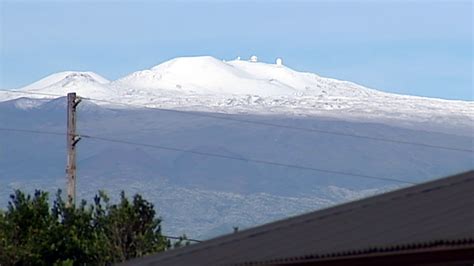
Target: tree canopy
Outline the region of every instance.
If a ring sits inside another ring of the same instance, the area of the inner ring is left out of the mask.
[[[106,194],[101,191],[95,196],[92,205],[83,200],[77,207],[67,207],[59,190],[50,207],[48,193],[38,190],[32,195],[28,195],[18,190],[11,196],[6,210],[0,210],[0,265],[78,265],[82,264],[97,265],[107,265],[166,250],[172,246],[170,241],[161,234],[161,219],[156,217],[154,206],[137,193],[130,201],[122,191],[118,204],[112,204]],[[181,245],[184,241],[179,241],[175,246]]]

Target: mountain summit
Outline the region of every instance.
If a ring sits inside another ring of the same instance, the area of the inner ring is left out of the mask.
[[[210,56],[198,56],[194,57],[180,57],[170,60],[146,70],[137,71],[111,82],[96,73],[90,72],[77,72],[67,71],[50,75],[19,90],[27,92],[36,92],[56,94],[64,94],[70,91],[75,91],[87,97],[99,96],[106,96],[111,99],[120,96],[131,96],[135,94],[136,99],[141,94],[153,95],[162,93],[185,94],[198,94],[217,97],[226,96],[236,96],[249,95],[263,97],[294,97],[309,96],[364,97],[383,94],[381,92],[363,87],[354,83],[321,77],[312,73],[299,72],[282,65],[281,60],[274,64],[257,62],[255,58],[247,61],[238,59],[230,61],[223,61]]]
[[[259,62],[238,60],[224,61],[208,56],[200,56],[198,57],[182,57],[173,59],[156,66],[148,70],[138,71],[118,80],[114,84],[123,87],[130,87],[151,90],[167,89],[185,93],[193,93],[219,95],[254,95],[266,97],[285,96],[320,95],[325,94],[343,96],[358,96],[376,92],[348,82],[341,82],[331,79],[323,78],[311,73],[301,73],[279,64],[270,64]],[[325,89],[327,84],[332,84],[332,88]]]
[[[50,94],[65,95],[69,92],[76,92],[82,96],[91,97],[108,97],[115,93],[113,89],[108,84],[110,81],[99,75],[93,72],[64,71],[50,75],[40,80],[18,90],[30,93],[41,93],[36,96],[29,94],[28,95],[33,98],[46,96],[40,94]]]
[[[65,96],[67,92],[77,92],[80,96],[148,107],[175,108],[193,111],[224,112],[229,113],[284,114],[310,116],[314,115],[374,121],[405,121],[432,122],[439,124],[453,123],[469,129],[474,119],[474,103],[469,101],[457,101],[391,94],[364,87],[351,82],[322,77],[313,73],[299,72],[283,65],[281,58],[274,64],[259,62],[255,56],[248,60],[223,61],[209,56],[181,57],[170,60],[149,69],[135,72],[111,82],[97,74],[90,72],[62,72],[51,75],[21,89],[25,94],[18,93],[0,92],[0,102],[22,97],[37,98],[50,98],[55,97],[48,94]],[[108,105],[102,101],[95,101],[100,105]]]

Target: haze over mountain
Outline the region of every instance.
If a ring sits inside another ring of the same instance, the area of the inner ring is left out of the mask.
[[[205,237],[231,231],[233,226],[246,227],[400,186],[396,183],[344,175],[245,162],[247,158],[378,177],[395,178],[413,182],[418,182],[474,168],[474,156],[472,152],[434,148],[429,146],[442,146],[465,150],[473,150],[474,105],[472,101],[456,101],[390,94],[348,82],[296,71],[284,65],[238,60],[224,61],[205,56],[176,58],[146,70],[138,71],[112,82],[92,72],[63,72],[52,75],[18,90],[25,93],[0,91],[0,127],[59,132],[65,132],[65,94],[73,91],[83,98],[78,110],[78,133],[174,148],[195,153],[165,150],[85,139],[81,140],[78,147],[78,191],[81,197],[90,199],[97,189],[106,189],[116,196],[121,189],[144,194],[154,202],[165,220],[165,229],[174,234],[186,233],[193,237]],[[41,188],[53,191],[64,186],[65,138],[61,136],[2,132],[0,140],[0,197],[4,201],[13,188]],[[201,156],[197,153],[212,153],[243,159],[239,161]],[[180,109],[186,112],[171,112],[154,108]],[[396,140],[392,142],[381,141],[376,138]],[[401,142],[414,142],[422,145],[412,145]],[[350,135],[366,136],[370,138],[357,138]],[[283,126],[273,128],[269,123]],[[323,131],[339,133],[326,135]],[[243,124],[239,120],[252,121]]]

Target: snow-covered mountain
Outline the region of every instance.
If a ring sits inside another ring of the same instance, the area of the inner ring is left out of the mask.
[[[64,96],[69,92],[77,92],[80,96],[95,99],[82,101],[78,107],[78,133],[82,134],[175,148],[178,150],[163,150],[84,138],[78,143],[78,193],[81,198],[91,199],[98,189],[104,189],[117,196],[120,190],[142,194],[153,202],[164,219],[164,231],[170,234],[185,234],[197,238],[233,231],[232,226],[247,227],[393,188],[401,184],[337,174],[246,162],[245,159],[263,160],[356,174],[400,179],[412,182],[419,182],[474,168],[474,154],[465,151],[474,148],[474,105],[472,101],[455,101],[391,94],[371,89],[349,82],[321,77],[315,74],[299,72],[283,65],[238,60],[224,61],[209,57],[189,57],[170,60],[147,70],[138,71],[112,82],[92,72],[60,72],[18,90],[26,93],[0,91],[0,127],[43,131],[64,132],[66,117]],[[30,191],[40,188],[53,192],[58,188],[64,188],[65,137],[2,131],[0,141],[0,207],[5,206],[12,189],[21,188]],[[96,100],[104,100],[142,106],[180,109],[185,112],[165,112],[155,109],[132,108],[128,105],[112,104]],[[212,153],[243,159],[239,161],[202,156],[198,153]],[[450,147],[465,150],[434,149],[433,145]],[[391,139],[396,142],[378,142],[377,138]],[[231,120],[214,119],[215,116],[225,116]],[[338,135],[323,134],[322,131],[342,133]],[[277,124],[283,127],[269,127],[264,124]],[[355,138],[348,135],[368,136],[369,138]],[[402,142],[416,142],[422,145],[409,145]],[[290,128],[303,128],[316,131],[294,130]],[[255,123],[238,123],[244,119]]]
[[[282,65],[270,64],[237,60],[225,62],[209,56],[196,57],[176,58],[156,66],[148,70],[135,72],[114,82],[114,85],[126,88],[138,88],[152,93],[162,89],[172,90],[180,93],[218,95],[252,95],[264,97],[294,97],[306,95],[311,96],[333,96],[354,97],[379,93],[348,82],[343,83],[335,80],[320,77],[314,74],[298,72]]]
[[[315,74],[298,72],[282,65],[236,60],[225,62],[209,56],[175,58],[147,70],[138,71],[112,82],[92,72],[74,72],[70,71],[53,74],[18,90],[28,92],[37,92],[63,95],[68,92],[80,90],[84,97],[94,97],[100,94],[109,98],[118,99],[126,95],[133,95],[136,101],[144,100],[139,98],[144,94],[157,96],[168,93],[188,95],[193,94],[211,96],[215,98],[248,95],[263,97],[298,97],[307,96],[330,97],[363,97],[379,95],[383,95],[383,93],[351,83],[320,77]],[[36,97],[43,97],[48,95],[39,95]]]
[[[86,97],[97,98],[105,98],[116,95],[116,93],[113,87],[109,86],[110,81],[93,72],[83,72],[65,71],[50,75],[40,80],[22,88],[18,89],[18,91],[25,92],[25,94],[2,92],[0,95],[0,100],[6,100],[18,98],[24,96],[30,98],[52,98],[52,95],[65,95],[69,92],[75,92]],[[31,93],[39,93],[36,95]]]
[[[45,93],[40,95],[0,92],[0,102],[22,97],[37,98],[49,98],[54,97],[46,94],[64,95],[68,92],[76,91],[80,96],[129,104],[144,105],[151,107],[176,108],[193,111],[203,111],[233,113],[272,114],[308,116],[312,115],[361,120],[404,124],[408,121],[427,122],[441,127],[447,123],[469,130],[474,121],[474,102],[436,99],[387,93],[364,87],[351,82],[321,77],[312,73],[299,72],[280,64],[272,64],[242,60],[224,61],[208,56],[174,58],[150,69],[135,72],[111,82],[97,74],[90,72],[63,72],[52,75],[18,90],[33,93]],[[108,103],[97,101],[101,106]]]
[[[31,98],[53,98],[73,91],[83,97],[141,106],[188,110],[237,114],[241,113],[301,116],[314,116],[334,118],[342,118],[346,120],[396,124],[411,128],[413,124],[424,124],[428,130],[443,131],[454,126],[457,132],[470,133],[474,122],[474,101],[457,101],[391,94],[364,87],[351,82],[321,77],[312,73],[299,72],[281,64],[272,64],[242,60],[224,61],[209,56],[181,57],[170,60],[149,69],[135,72],[111,82],[97,74],[90,72],[62,72],[51,75],[18,90],[26,94],[4,92],[0,91],[0,102],[24,97]],[[25,108],[35,106],[32,102],[24,103]],[[94,101],[100,105],[112,105],[102,101]],[[113,104],[114,107],[129,108],[129,106]]]

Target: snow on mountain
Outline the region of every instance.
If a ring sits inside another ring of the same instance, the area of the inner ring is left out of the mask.
[[[173,59],[154,67],[149,70],[139,71],[118,80],[114,83],[122,87],[128,87],[153,90],[165,88],[181,92],[205,94],[223,94],[272,96],[279,95],[291,95],[298,92],[295,88],[275,80],[270,79],[258,78],[252,73],[243,70],[233,65],[209,56],[202,56],[200,57],[186,57]]]
[[[351,97],[368,96],[372,94],[382,94],[380,92],[362,87],[355,84],[321,77],[311,73],[301,73],[281,65],[237,60],[225,62],[209,56],[201,56],[197,57],[188,57],[176,58],[156,66],[149,70],[137,71],[113,83],[121,87],[137,89],[137,88],[151,91],[163,89],[174,90],[178,92],[217,95],[254,95],[264,97],[293,97],[306,95],[311,96],[330,96]]]
[[[394,123],[403,123],[407,121],[436,124],[440,126],[454,125],[470,131],[474,122],[474,101],[457,101],[391,94],[364,87],[351,82],[321,77],[312,73],[299,72],[280,64],[272,64],[242,60],[224,61],[208,56],[197,57],[182,57],[173,59],[146,70],[138,71],[111,82],[93,72],[63,72],[51,75],[19,90],[29,92],[64,95],[68,92],[75,91],[81,96],[123,103],[165,108],[176,108],[193,111],[311,116],[315,115],[339,118]],[[23,97],[38,98],[52,98],[48,96],[0,92],[0,101]],[[107,105],[103,101],[96,104]]]
[[[27,110],[36,108],[40,106],[49,101],[49,99],[34,99],[25,97],[21,97],[16,99],[3,102],[2,103],[6,104],[10,104],[13,108],[23,110]]]
[[[239,60],[225,62],[208,56],[176,58],[163,63],[148,70],[138,71],[111,83],[120,93],[120,97],[117,101],[133,104],[164,108],[176,108],[193,111],[289,115],[308,116],[323,116],[353,120],[404,124],[408,121],[412,122],[429,124],[432,129],[440,130],[450,124],[467,132],[471,132],[474,121],[474,103],[469,101],[459,101],[428,98],[387,93],[364,87],[351,82],[321,77],[312,73],[299,72],[280,64],[272,64]]]
[[[25,94],[4,92],[0,93],[0,101],[4,101],[21,97],[38,98],[51,98],[55,96],[49,96],[46,94],[61,95],[65,95],[70,92],[75,92],[82,96],[99,98],[108,97],[116,94],[113,88],[107,85],[110,81],[95,73],[91,72],[82,72],[66,71],[52,74],[38,81],[17,90],[26,92]],[[36,96],[30,93],[40,93]]]
[[[240,60],[234,60],[227,63],[243,72],[253,75],[254,79],[259,80],[265,80],[271,83],[275,83],[294,88],[296,95],[301,96],[305,95],[312,96],[321,96],[358,97],[383,94],[381,92],[363,87],[352,83],[328,78],[324,78],[312,73],[304,73],[293,70],[285,66],[276,64],[270,64],[258,62],[252,62]]]
[[[96,82],[102,84],[110,83],[109,81],[103,77],[95,73],[91,72],[83,72],[65,71],[63,72],[59,72],[48,76],[42,79],[27,86],[22,88],[22,90],[31,91],[40,90],[55,84],[59,82],[66,81],[64,82],[76,80],[76,82],[80,80],[87,82]]]
[[[6,127],[65,132],[65,93],[75,91],[80,96],[132,104],[193,111],[186,114],[175,112],[158,112],[154,110],[112,106],[100,101],[83,100],[79,106],[78,130],[80,134],[115,138],[137,143],[152,143],[190,151],[212,153],[257,160],[264,160],[365,175],[396,178],[414,182],[472,169],[473,156],[462,152],[316,133],[289,129],[294,127],[404,141],[463,149],[471,147],[474,121],[474,103],[470,101],[455,101],[391,94],[371,89],[349,82],[321,77],[315,74],[299,72],[283,65],[235,60],[226,62],[210,57],[175,58],[149,69],[136,72],[111,82],[93,72],[63,72],[51,75],[19,90],[27,93],[0,92],[0,124]],[[106,188],[112,196],[125,189],[129,194],[138,192],[153,202],[163,217],[167,233],[178,235],[185,233],[192,237],[200,238],[231,231],[234,225],[243,228],[392,188],[394,184],[322,172],[309,171],[200,156],[193,153],[125,146],[115,143],[82,139],[78,154],[78,198],[91,199],[98,188]],[[1,152],[9,155],[0,158],[0,207],[15,187],[31,191],[40,188],[50,191],[64,187],[64,138],[59,136],[21,134],[7,131],[0,139]],[[195,111],[227,113],[231,121],[200,116]],[[261,127],[257,123],[283,125],[289,128]],[[256,123],[238,123],[234,120],[252,121]],[[61,99],[45,94],[62,95]]]

